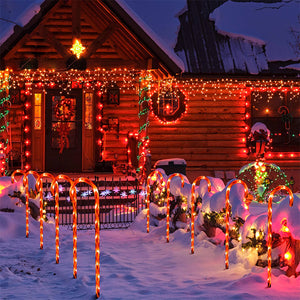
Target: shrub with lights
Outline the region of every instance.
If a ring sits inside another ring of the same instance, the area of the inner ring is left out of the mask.
[[[284,198],[279,205],[274,209],[272,220],[272,241],[271,245],[272,253],[272,259],[271,263],[272,267],[280,268],[285,271],[287,276],[298,276],[300,273],[297,268],[300,262],[300,234],[299,215],[300,211],[299,206],[300,202],[300,198],[294,194],[294,204],[291,208],[289,204],[290,200],[289,197]],[[254,250],[257,255],[256,265],[263,267],[268,266],[267,253],[268,249],[267,244],[268,233],[267,224],[267,214],[265,213],[258,215],[250,215],[247,219],[241,232],[242,234],[242,251],[249,251]]]
[[[261,202],[266,202],[269,194],[271,190],[280,185],[290,186],[290,182],[288,181],[285,173],[277,165],[264,162],[265,161],[257,161],[248,164],[242,167],[239,172],[238,178],[242,180],[248,185],[249,191],[252,195],[254,201]],[[278,201],[283,198],[279,197]]]

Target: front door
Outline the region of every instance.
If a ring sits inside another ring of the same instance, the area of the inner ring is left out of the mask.
[[[46,122],[45,151],[45,160],[46,170],[60,172],[82,172],[82,89],[74,89],[68,94],[60,94],[60,90],[48,90],[46,97],[46,109],[45,118]]]

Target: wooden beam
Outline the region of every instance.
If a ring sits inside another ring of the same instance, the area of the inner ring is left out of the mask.
[[[99,34],[97,38],[90,44],[85,53],[84,56],[87,60],[97,49],[101,48],[101,47],[103,44],[114,31],[115,30],[115,26],[113,25],[109,25],[103,32]]]
[[[72,0],[72,28],[73,40],[76,39],[80,39],[81,35],[80,16],[80,0]]]
[[[46,27],[42,25],[39,27],[39,31],[40,33],[44,38],[47,43],[55,48],[58,53],[64,58],[68,58],[70,54],[69,53],[65,47],[60,43],[50,31],[48,31]]]

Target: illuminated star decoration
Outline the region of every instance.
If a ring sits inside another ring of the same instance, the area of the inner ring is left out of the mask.
[[[110,190],[107,190],[103,191],[99,194],[103,197],[107,196],[111,194],[111,191]]]
[[[119,187],[114,187],[113,192],[117,194],[117,193],[121,192],[120,191]]]
[[[134,189],[132,189],[128,192],[132,195],[135,195],[136,194],[136,190]]]
[[[127,197],[127,195],[125,191],[124,190],[121,194],[122,199],[123,197]]]
[[[70,48],[70,49],[75,56],[76,54],[77,59],[79,59],[81,55],[85,50],[86,49],[81,43],[77,38],[73,44],[72,48]]]
[[[142,190],[141,191],[139,194],[141,197],[142,195],[142,197],[147,195],[146,191]]]
[[[81,196],[84,197],[88,197],[90,194],[91,196],[93,191],[91,190],[89,190],[87,191],[82,192]]]

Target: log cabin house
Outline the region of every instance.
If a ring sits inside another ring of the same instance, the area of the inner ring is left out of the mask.
[[[256,158],[248,153],[247,140],[252,124],[258,121],[266,123],[272,133],[272,147],[266,154],[266,159],[278,165],[290,175],[296,177],[299,172],[300,152],[299,148],[300,88],[299,80],[292,78],[275,77],[214,75],[210,76],[184,73],[181,61],[170,51],[161,46],[147,28],[117,1],[109,0],[45,0],[38,13],[23,27],[15,26],[14,33],[1,45],[2,99],[10,93],[8,119],[10,126],[2,132],[4,140],[8,138],[11,145],[11,168],[22,167],[39,171],[78,172],[111,171],[111,166],[123,168],[131,165],[139,170],[145,168],[146,158],[151,154],[152,166],[158,159],[183,158],[187,163],[187,176],[192,179],[199,175],[214,175],[216,171],[226,172],[231,171],[237,172],[242,166]]]

